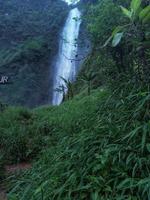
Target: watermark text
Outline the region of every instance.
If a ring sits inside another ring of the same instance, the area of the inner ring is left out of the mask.
[[[9,77],[7,76],[0,76],[0,84],[7,84],[8,83]]]

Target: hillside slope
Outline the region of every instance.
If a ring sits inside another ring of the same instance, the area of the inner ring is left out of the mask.
[[[34,107],[40,105],[47,104],[50,100],[50,94],[52,83],[51,79],[52,69],[52,62],[53,58],[56,53],[58,45],[59,37],[60,30],[62,29],[64,22],[68,12],[68,6],[62,1],[57,0],[55,1],[51,0],[37,1],[27,1],[14,0],[10,1],[0,1],[0,17],[1,15],[0,25],[1,29],[0,34],[0,43],[1,47],[0,54],[0,76],[2,75],[9,76],[11,84],[5,85],[0,85],[0,100],[6,103],[13,105],[21,105],[25,106]]]
[[[21,159],[25,159],[35,155],[42,150],[31,170],[13,178],[12,191],[7,199],[24,200],[35,198],[37,200],[42,198],[46,200],[53,199],[69,199],[73,200],[80,199],[105,199],[103,200],[133,199],[140,200],[142,199],[149,200],[149,187],[150,181],[149,177],[150,163],[150,139],[150,129],[147,110],[147,106],[150,99],[146,89],[144,90],[140,88],[137,89],[126,83],[126,90],[123,89],[117,90],[112,96],[108,90],[101,90],[93,91],[91,96],[84,97],[80,96],[77,98],[58,107],[45,107],[34,110],[31,112],[20,109],[13,110],[13,117],[11,114],[13,109],[9,109],[4,112],[0,121],[1,127],[1,141],[3,141],[2,149],[4,150],[4,158],[11,159],[14,163],[22,155]],[[11,143],[13,144],[9,150],[7,148]]]
[[[150,17],[149,13],[150,7],[147,1],[134,0],[130,1],[118,0],[102,0],[86,7],[85,17],[87,28],[91,41],[91,50],[83,65],[75,83],[69,83],[67,99],[59,106],[45,106],[34,109],[28,109],[20,107],[7,107],[3,106],[0,111],[0,177],[7,186],[8,200],[102,200],[150,200],[150,90],[149,86],[150,82],[150,72],[149,68],[150,60],[150,51],[149,46],[150,36],[149,21]],[[28,162],[32,165],[31,169],[12,175],[8,177],[5,173],[5,165],[20,163],[23,162]]]

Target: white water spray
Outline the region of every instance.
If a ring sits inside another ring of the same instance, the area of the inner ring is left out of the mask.
[[[68,5],[72,4],[73,5],[77,4],[80,0],[64,0],[67,4],[68,2]]]
[[[64,85],[64,82],[61,77],[62,77],[67,80],[73,81],[76,75],[77,70],[76,69],[76,64],[74,60],[75,60],[77,54],[78,48],[77,41],[79,34],[80,24],[81,22],[80,17],[81,19],[81,14],[77,7],[71,10],[67,19],[64,27],[62,33],[62,35],[59,46],[59,50],[58,55],[56,61],[55,67],[55,71],[53,85],[53,91],[52,104],[55,105],[59,105],[62,101],[63,97],[63,93],[56,91],[60,86]]]

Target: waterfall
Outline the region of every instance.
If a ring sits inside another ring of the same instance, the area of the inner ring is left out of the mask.
[[[70,11],[67,19],[62,32],[59,45],[59,50],[55,65],[55,69],[53,83],[53,91],[52,104],[54,105],[58,105],[62,102],[63,98],[63,93],[60,91],[55,91],[57,90],[55,89],[60,90],[60,87],[65,86],[64,82],[62,78],[60,77],[62,77],[66,80],[72,81],[75,79],[76,73],[77,72],[75,59],[77,54],[78,48],[77,41],[79,33],[80,26],[81,20],[80,21],[81,14],[78,8],[75,8]],[[65,92],[67,92],[67,88],[65,87]]]

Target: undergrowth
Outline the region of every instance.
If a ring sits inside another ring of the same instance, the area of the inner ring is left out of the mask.
[[[96,91],[90,96],[77,99],[67,102],[58,107],[42,108],[32,111],[36,117],[35,123],[37,127],[46,130],[49,140],[46,147],[39,156],[32,169],[12,180],[12,187],[9,193],[9,200],[71,200],[126,200],[150,200],[150,117],[149,108],[150,96],[148,88],[136,87],[126,84],[122,89],[118,89],[111,94],[105,91]]]
[[[11,164],[18,163],[24,161],[28,161],[36,157],[36,156],[41,150],[41,149],[46,147],[46,142],[47,144],[46,137],[46,133],[45,129],[41,123],[40,127],[36,125],[37,116],[31,111],[25,108],[21,108],[9,107],[4,110],[4,111],[0,112],[0,154],[4,159],[5,164]]]

